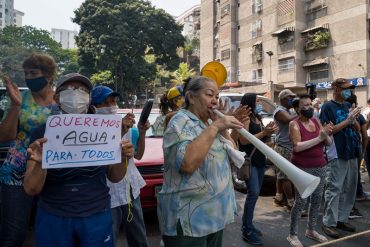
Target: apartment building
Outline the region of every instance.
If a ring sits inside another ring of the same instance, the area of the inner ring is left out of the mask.
[[[14,25],[15,25],[19,27],[23,26],[23,20],[24,12],[14,9],[14,17],[13,21]]]
[[[8,25],[12,25],[13,23],[14,1],[12,0],[0,0],[0,29],[3,28]]]
[[[73,31],[69,30],[52,28],[51,33],[52,38],[63,46],[61,48],[68,49],[76,48],[75,37],[78,34],[77,31]]]
[[[200,28],[200,4],[198,4],[187,10],[176,18],[176,22],[181,25],[183,26],[183,33],[182,31],[183,36],[187,36],[191,39],[195,38],[199,38]]]
[[[369,34],[369,4],[368,0],[248,0],[201,0],[201,49],[200,58],[202,66],[209,61],[218,60],[224,64],[228,72],[228,81],[243,87],[231,90],[245,92],[270,93],[272,98],[276,98],[277,94],[284,88],[289,88],[298,93],[306,92],[306,86],[315,85],[317,96],[326,99],[332,98],[331,82],[336,78],[341,77],[349,79],[355,85],[360,104],[364,106],[369,95],[368,88],[368,81],[370,61],[369,54],[370,47]]]

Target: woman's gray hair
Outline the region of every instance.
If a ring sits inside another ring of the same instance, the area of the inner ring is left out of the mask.
[[[199,91],[204,88],[205,81],[206,82],[210,81],[214,81],[213,80],[207,77],[201,76],[195,76],[195,77],[191,79],[188,83],[185,83],[184,87],[185,105],[185,109],[189,109],[188,108],[190,104],[189,99],[189,93],[191,93],[195,94]]]

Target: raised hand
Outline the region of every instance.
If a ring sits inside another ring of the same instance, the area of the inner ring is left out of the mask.
[[[214,121],[213,125],[217,127],[219,131],[222,131],[226,129],[238,129],[243,128],[243,124],[234,117],[225,115],[224,117],[220,118],[219,118],[215,121]]]
[[[3,80],[4,80],[7,91],[9,96],[11,100],[11,105],[14,106],[21,106],[22,101],[22,97],[19,90],[17,85],[13,83],[9,77],[7,76],[3,76]]]
[[[278,126],[272,121],[271,122],[267,124],[265,128],[263,129],[263,133],[267,136],[271,136],[273,134],[278,130]]]
[[[122,120],[122,134],[123,136],[127,132],[129,128],[133,128],[132,127],[135,123],[135,115],[131,113],[128,113]]]
[[[34,161],[38,163],[42,163],[42,148],[44,143],[47,142],[47,138],[42,138],[35,140],[32,144],[31,143],[27,149],[27,152],[29,156],[29,159]]]
[[[250,117],[249,117],[251,112],[251,108],[249,107],[244,106],[240,105],[233,113],[232,116],[233,116],[239,121],[244,124],[244,127],[250,123]]]
[[[148,121],[144,124],[139,123],[138,126],[139,133],[144,134],[145,134],[148,129],[149,129],[151,125],[149,121]]]
[[[122,140],[121,142],[122,150],[122,156],[126,157],[130,159],[133,157],[134,157],[134,147],[132,143],[130,141],[126,140]]]

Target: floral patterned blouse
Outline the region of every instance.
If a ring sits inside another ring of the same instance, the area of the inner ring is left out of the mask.
[[[187,175],[179,172],[184,159],[186,147],[208,127],[189,111],[182,109],[172,118],[164,134],[163,146],[164,156],[164,181],[162,189],[158,194],[158,214],[162,235],[171,236],[177,236],[176,226],[180,222],[184,236],[201,237],[211,234],[224,229],[226,225],[232,222],[237,211],[235,198],[227,152],[224,148],[224,144],[220,140],[219,136],[215,139],[210,149],[201,166],[191,175]]]
[[[23,180],[26,169],[27,154],[26,150],[29,145],[29,139],[33,130],[42,124],[46,122],[48,116],[57,109],[57,104],[52,104],[48,106],[41,106],[37,105],[32,96],[31,92],[29,90],[22,92],[22,100],[21,111],[18,120],[18,129],[16,139],[12,141],[6,158],[4,162],[0,167],[0,182],[9,185],[23,186]]]

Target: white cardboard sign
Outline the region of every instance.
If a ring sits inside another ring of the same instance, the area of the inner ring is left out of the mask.
[[[62,114],[60,115],[49,116],[46,125],[45,136],[47,140],[43,147],[42,167],[47,169],[54,168],[65,168],[107,165],[121,163],[121,116],[117,115],[78,114]]]

